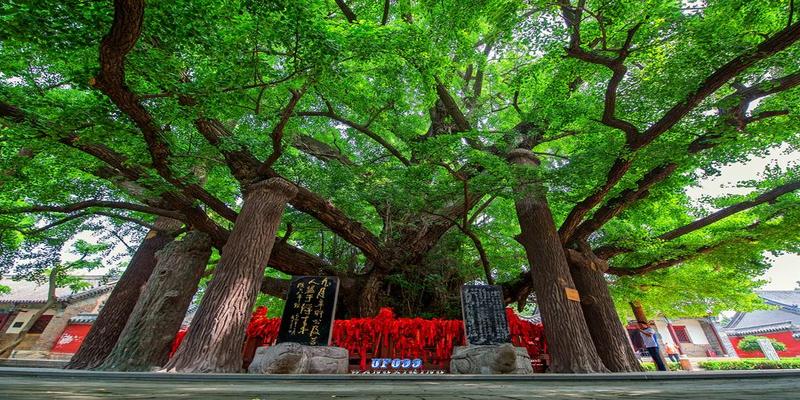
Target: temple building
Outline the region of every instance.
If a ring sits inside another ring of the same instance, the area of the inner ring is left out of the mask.
[[[667,343],[673,343],[678,349],[680,354],[695,358],[716,357],[737,357],[736,353],[731,342],[723,330],[712,317],[700,318],[686,318],[672,319],[660,316],[653,320],[654,329],[659,333],[659,341],[662,347]],[[640,354],[648,358],[647,352],[642,343],[635,321],[630,321],[627,329],[634,349]]]
[[[56,304],[39,317],[22,341],[11,354],[9,358],[34,359],[69,359],[76,350],[114,286],[115,282],[106,282],[105,277],[98,275],[80,276],[91,287],[75,292],[68,288],[56,288]],[[0,284],[11,288],[11,292],[0,295],[0,348],[16,339],[24,326],[31,318],[47,301],[48,285],[29,281],[17,281],[4,276]]]
[[[725,331],[735,346],[744,336],[762,336],[774,339],[786,345],[786,350],[777,352],[780,357],[800,357],[800,289],[785,291],[759,291],[755,292],[773,309],[736,313],[725,327]],[[746,352],[736,348],[739,357],[764,357],[760,352]]]

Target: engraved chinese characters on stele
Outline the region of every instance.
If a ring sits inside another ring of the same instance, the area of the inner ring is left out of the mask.
[[[471,345],[496,345],[510,342],[510,335],[502,293],[500,286],[482,285],[463,285],[461,291],[462,310],[467,342]]]
[[[339,281],[337,277],[315,276],[301,276],[292,278],[282,318],[277,343],[290,342],[313,346],[328,346],[331,337],[339,286]]]

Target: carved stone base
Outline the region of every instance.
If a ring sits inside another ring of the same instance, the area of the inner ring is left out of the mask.
[[[451,359],[450,370],[451,374],[532,374],[533,372],[529,355],[524,347],[514,347],[511,343],[499,345],[492,345],[458,346],[454,348],[453,354]]]
[[[248,373],[259,374],[346,374],[348,370],[348,350],[338,347],[307,346],[296,343],[281,343],[273,346],[265,346],[257,348],[254,358],[248,369]]]

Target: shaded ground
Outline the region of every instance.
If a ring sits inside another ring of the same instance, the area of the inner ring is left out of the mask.
[[[285,377],[273,376],[194,374],[114,373],[17,368],[0,368],[0,399],[305,399],[576,399],[609,399],[633,396],[643,399],[800,399],[800,371],[754,371],[714,373],[698,373],[590,375],[545,375],[518,377],[452,376],[289,376]]]

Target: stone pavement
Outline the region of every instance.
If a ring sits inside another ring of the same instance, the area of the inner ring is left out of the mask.
[[[800,370],[722,372],[571,375],[495,376],[359,376],[352,375],[326,376],[273,376],[205,374],[127,373],[75,371],[35,368],[0,368],[0,399],[248,399],[291,400],[304,399],[510,399],[611,399],[633,396],[644,400],[661,399],[761,399],[800,399]]]

